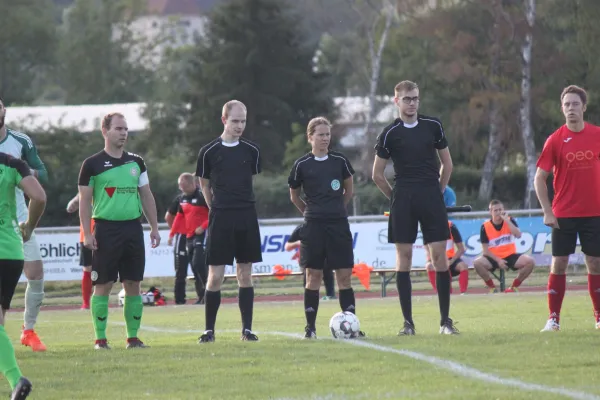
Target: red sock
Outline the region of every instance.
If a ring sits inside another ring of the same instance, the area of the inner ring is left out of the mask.
[[[492,279],[488,279],[490,280],[485,281],[486,286],[490,288],[495,288],[495,285]]]
[[[516,288],[520,286],[522,282],[519,279],[515,278],[512,284],[513,285],[511,286]]]
[[[594,275],[588,274],[588,288],[589,292],[592,302],[594,310],[594,314],[596,322],[600,322],[600,275]]]
[[[429,280],[434,290],[436,290],[436,271],[434,270],[429,270],[427,271],[429,279]]]
[[[459,282],[460,292],[462,293],[466,293],[468,288],[469,277],[469,273],[468,270],[464,270],[460,272],[459,277]]]
[[[557,275],[551,273],[549,277],[547,291],[548,289],[548,303],[550,315],[549,318],[554,318],[558,324],[559,322],[561,309],[566,289],[566,275]]]
[[[89,307],[90,305],[90,299],[92,291],[92,289],[91,272],[85,271],[83,271],[83,276],[81,286],[82,290],[83,306]]]

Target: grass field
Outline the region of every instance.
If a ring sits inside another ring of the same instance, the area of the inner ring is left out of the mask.
[[[396,337],[401,324],[401,314],[396,298],[362,300],[356,305],[362,328],[369,338],[359,341],[337,341],[330,339],[327,328],[329,317],[340,309],[336,301],[322,302],[319,311],[317,342],[300,340],[304,325],[303,308],[301,302],[256,303],[254,329],[259,333],[260,342],[240,342],[239,310],[235,304],[222,305],[217,324],[217,342],[210,344],[196,344],[204,319],[203,306],[170,306],[145,309],[141,338],[153,348],[125,351],[122,309],[111,309],[108,334],[113,350],[94,352],[91,319],[86,311],[42,311],[37,330],[49,348],[46,353],[32,353],[17,342],[22,313],[8,313],[7,330],[13,341],[22,370],[34,383],[33,399],[385,399],[600,399],[598,332],[594,328],[590,301],[586,292],[567,292],[561,332],[540,333],[547,316],[545,295],[538,293],[454,296],[451,314],[461,331],[460,336],[442,336],[438,334],[437,296],[414,297],[414,309],[417,337]]]

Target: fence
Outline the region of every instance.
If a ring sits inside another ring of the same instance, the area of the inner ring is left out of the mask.
[[[80,279],[79,255],[80,251],[79,236],[79,227],[55,227],[53,228],[39,228],[36,233],[44,263],[46,281]],[[354,250],[356,262],[363,262],[378,269],[395,269],[395,246],[387,242],[387,216],[349,216],[353,236]],[[294,271],[298,271],[297,262],[292,259],[293,253],[285,251],[284,246],[290,234],[297,225],[303,222],[303,218],[273,219],[260,220],[262,240],[263,262],[254,264],[253,273],[271,273],[275,264]],[[543,225],[541,209],[513,210],[507,212],[515,218],[523,234],[516,242],[518,252],[531,254],[536,260],[537,265],[548,265],[551,258],[550,248],[551,238],[550,229]],[[466,248],[465,260],[469,265],[481,252],[479,234],[481,225],[489,216],[487,212],[454,213],[450,217],[460,231]],[[146,277],[164,277],[173,275],[173,249],[167,245],[168,231],[166,224],[159,224],[162,244],[158,248],[152,249],[146,240]],[[413,265],[415,269],[422,269],[425,264],[425,255],[420,231],[413,252]],[[579,264],[583,262],[581,253],[571,257],[571,263]],[[228,265],[226,273],[235,273],[235,268]],[[145,230],[149,230],[149,225],[144,225]]]

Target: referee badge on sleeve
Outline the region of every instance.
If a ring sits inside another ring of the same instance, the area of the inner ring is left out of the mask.
[[[336,191],[340,189],[341,185],[339,180],[335,179],[331,181],[331,188]]]

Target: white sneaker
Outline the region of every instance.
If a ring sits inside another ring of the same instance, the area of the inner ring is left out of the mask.
[[[597,327],[595,328],[600,330],[600,321],[598,321],[595,326]]]
[[[558,331],[560,330],[560,326],[559,323],[557,323],[555,319],[551,318],[547,321],[547,322],[545,326],[540,332],[554,331]]]

